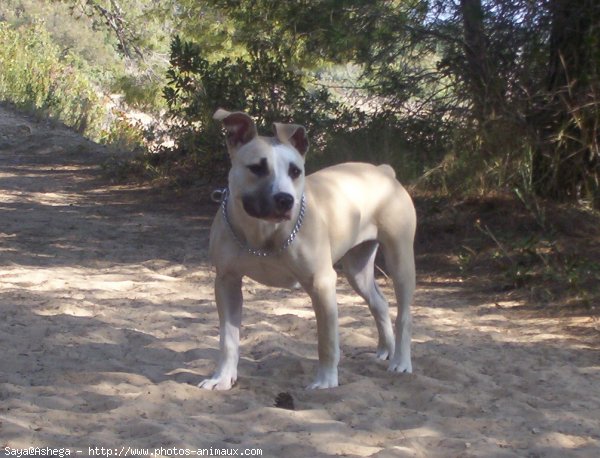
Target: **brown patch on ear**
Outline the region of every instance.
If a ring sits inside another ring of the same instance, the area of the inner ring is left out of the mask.
[[[295,148],[300,154],[304,156],[308,150],[309,146],[309,143],[306,130],[303,126],[295,124],[290,124],[274,123],[273,125],[276,136],[281,142],[289,144]]]
[[[309,146],[309,143],[306,130],[303,126],[299,126],[295,133],[290,138],[290,143],[298,150],[300,154],[304,156],[308,150]]]
[[[244,112],[230,112],[223,109],[219,109],[213,114],[213,119],[222,121],[225,127],[227,134],[227,145],[231,152],[248,143],[257,136],[257,132],[255,124],[252,118]]]

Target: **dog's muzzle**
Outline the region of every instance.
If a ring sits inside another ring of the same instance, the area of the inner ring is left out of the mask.
[[[229,219],[227,209],[227,205],[229,193],[228,189],[224,189],[222,193],[221,211],[224,219],[233,237],[242,249],[253,256],[264,257],[285,251],[294,241],[303,223],[306,207],[306,199],[303,193],[300,200],[300,209],[294,226],[289,235],[280,247],[280,248],[274,251],[270,251],[261,249],[257,249],[246,246],[240,239],[233,228]]]
[[[295,200],[291,194],[282,192],[271,196],[262,194],[256,195],[243,195],[242,200],[244,209],[250,216],[264,220],[278,222],[291,219],[291,211],[294,206]]]

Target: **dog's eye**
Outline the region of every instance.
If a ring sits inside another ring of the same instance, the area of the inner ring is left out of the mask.
[[[294,164],[290,164],[288,172],[289,176],[293,179],[295,179],[299,177],[301,175],[302,171],[299,167]]]
[[[269,170],[268,169],[267,161],[263,158],[259,163],[255,164],[248,165],[247,168],[255,175],[259,177],[262,177],[268,175]]]

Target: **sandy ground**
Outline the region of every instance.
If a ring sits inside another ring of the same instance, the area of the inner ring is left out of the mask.
[[[259,448],[266,457],[359,456],[383,457],[534,456],[600,456],[600,353],[598,349],[598,323],[589,318],[541,318],[517,312],[513,303],[501,302],[471,292],[455,278],[435,278],[421,269],[414,309],[414,374],[387,374],[385,362],[375,360],[376,330],[367,308],[341,279],[339,285],[342,354],[339,389],[306,391],[316,366],[315,320],[307,297],[301,292],[278,291],[247,282],[239,382],[230,392],[206,392],[195,385],[213,371],[218,345],[217,316],[213,299],[211,270],[206,260],[207,234],[214,207],[193,204],[194,200],[160,196],[144,188],[112,185],[101,177],[99,164],[106,158],[101,148],[66,130],[33,121],[0,106],[0,450],[32,446],[71,447],[89,454],[89,446],[123,453],[121,447],[198,449],[214,447],[232,450]],[[283,391],[292,395],[295,411],[274,407],[276,396]],[[390,288],[382,281],[383,290],[391,297]]]

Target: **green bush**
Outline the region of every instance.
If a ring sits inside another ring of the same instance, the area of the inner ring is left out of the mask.
[[[98,139],[105,114],[100,98],[89,79],[78,70],[70,54],[62,52],[53,42],[45,29],[38,25],[27,25],[17,28],[12,28],[8,24],[0,22],[0,100],[8,101],[23,109],[36,112],[60,121],[93,139]]]
[[[144,152],[146,148],[146,139],[144,135],[146,131],[144,126],[127,117],[125,112],[113,110],[113,114],[115,118],[110,124],[107,129],[102,131],[99,138],[100,143],[112,146],[112,150],[124,152]]]
[[[328,91],[322,90],[308,91],[302,74],[292,70],[280,56],[261,51],[237,58],[225,58],[212,62],[204,57],[199,46],[176,37],[172,42],[170,68],[167,74],[168,84],[163,91],[174,126],[171,133],[176,143],[172,156],[176,160],[192,155],[200,178],[224,178],[228,165],[228,160],[225,154],[221,126],[211,118],[218,107],[247,112],[256,120],[259,130],[270,132],[274,121],[293,122],[306,126],[311,136],[312,147],[318,151],[323,132],[329,127],[334,128],[335,115],[339,107],[330,100]]]
[[[124,96],[124,102],[130,107],[149,112],[157,112],[164,108],[166,104],[162,94],[162,89],[164,86],[164,81],[151,78],[149,75],[142,74],[140,75],[125,75],[120,77],[113,85],[112,90],[116,93],[122,93]]]

